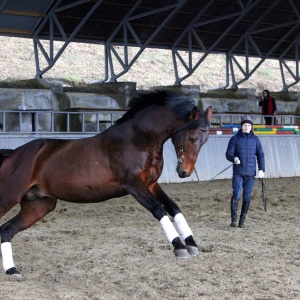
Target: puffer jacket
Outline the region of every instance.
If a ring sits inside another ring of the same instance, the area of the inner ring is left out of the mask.
[[[260,141],[258,137],[254,135],[253,130],[249,134],[243,133],[241,129],[240,129],[237,134],[230,139],[227,149],[226,153],[226,157],[230,162],[234,162],[234,157],[238,157],[241,163],[239,165],[235,164],[233,166],[233,174],[243,176],[256,176],[256,160],[257,158],[258,169],[264,171],[265,171],[265,162],[263,149]]]

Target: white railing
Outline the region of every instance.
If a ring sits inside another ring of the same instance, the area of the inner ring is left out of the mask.
[[[126,112],[125,111],[119,110],[104,110],[76,111],[64,111],[66,112],[47,110],[23,110],[13,111],[15,110],[0,111],[0,121],[2,129],[1,133],[53,133],[57,134],[62,133],[96,133],[103,131],[109,127]]]
[[[300,125],[300,116],[290,115],[277,115],[275,116],[269,115],[251,114],[250,112],[249,117],[250,115],[253,120],[254,125],[263,125],[265,124],[264,117],[271,117],[272,123],[272,125],[281,125],[285,126]],[[229,125],[240,124],[242,117],[246,114],[238,114],[240,113],[234,114],[227,113],[225,114],[213,114],[211,120],[211,124],[216,127],[221,127],[224,125]]]
[[[0,111],[0,123],[1,127],[0,134],[12,134],[16,133],[21,134],[35,133],[60,134],[72,133],[88,134],[101,132],[115,123],[125,112],[124,110],[108,110],[104,109],[94,110],[87,110],[87,109],[76,111],[56,111],[39,109],[37,110],[4,110]],[[240,124],[241,118],[244,114],[233,114],[227,113],[225,114],[213,114],[211,120],[212,127],[221,127],[225,125],[229,125]],[[276,120],[277,125],[300,125],[300,116],[288,115],[278,115],[273,119],[273,123]],[[248,114],[253,118],[254,124],[264,124],[264,116],[256,114]]]

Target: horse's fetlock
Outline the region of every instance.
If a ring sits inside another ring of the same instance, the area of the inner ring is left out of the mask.
[[[198,247],[195,241],[194,240],[193,236],[191,235],[189,236],[185,239],[185,241],[187,246],[191,246]]]
[[[189,236],[185,239],[186,245],[187,250],[190,255],[193,256],[198,256],[199,254],[199,249],[195,241],[194,240],[192,235]]]
[[[182,242],[181,241],[179,237],[177,237],[173,239],[172,244],[176,250],[181,249],[186,249],[186,248]]]
[[[11,268],[5,271],[6,274],[9,275],[20,275],[20,272],[14,267]]]
[[[173,239],[172,243],[174,247],[174,253],[176,257],[183,258],[189,258],[190,256],[190,255],[186,247],[181,241],[179,237],[177,237]]]

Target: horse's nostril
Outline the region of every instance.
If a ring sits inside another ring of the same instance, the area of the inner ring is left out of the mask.
[[[184,178],[188,176],[187,172],[185,171],[183,171],[182,174],[182,178]]]

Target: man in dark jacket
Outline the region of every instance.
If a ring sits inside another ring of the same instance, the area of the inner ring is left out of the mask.
[[[232,182],[233,194],[231,200],[231,227],[237,227],[237,218],[238,202],[243,189],[243,201],[238,226],[242,228],[244,227],[244,223],[250,203],[251,194],[254,184],[254,178],[256,175],[256,159],[258,166],[259,172],[258,174],[259,178],[264,178],[265,166],[264,152],[259,138],[252,132],[253,122],[250,116],[247,115],[242,117],[241,128],[236,135],[231,138],[228,144],[226,155],[226,159],[234,163],[233,168],[233,175]]]

